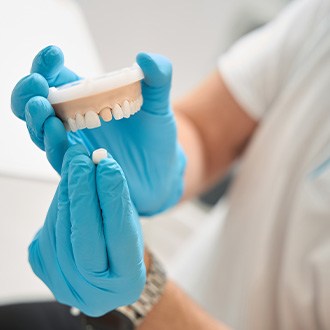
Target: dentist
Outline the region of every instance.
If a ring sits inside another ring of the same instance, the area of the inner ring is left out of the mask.
[[[141,329],[226,329],[219,320],[236,329],[325,329],[330,327],[328,308],[330,303],[330,160],[330,116],[329,112],[330,60],[330,3],[326,0],[303,0],[294,2],[271,23],[241,39],[219,59],[218,69],[188,95],[173,105],[170,100],[171,64],[162,56],[142,53],[136,58],[145,75],[142,87],[144,103],[140,112],[129,120],[105,123],[98,129],[67,133],[47,100],[49,87],[61,85],[80,78],[64,66],[63,53],[53,45],[41,51],[34,60],[31,74],[20,81],[12,93],[12,108],[15,114],[26,122],[32,140],[45,151],[50,163],[61,176],[61,181],[45,223],[30,247],[30,262],[34,270],[62,303],[79,308],[86,314],[86,322],[96,329],[111,325],[106,313],[126,303],[126,308],[116,310],[132,325]],[[172,281],[165,282],[162,270],[154,266],[158,263],[147,251],[143,257],[142,239],[138,223],[138,215],[151,215],[164,211],[184,198],[195,196],[217,181],[237,159],[241,159],[241,166],[229,195],[229,211],[224,226],[210,246],[206,260],[200,251],[186,260],[187,280],[195,285],[195,297],[204,303],[202,309]],[[88,155],[100,146],[108,150],[108,158],[95,167]],[[150,274],[155,274],[160,280],[155,292],[149,293]],[[89,316],[101,316],[95,320]]]

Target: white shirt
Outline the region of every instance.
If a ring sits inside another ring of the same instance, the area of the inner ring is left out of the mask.
[[[263,28],[238,41],[219,61],[219,69],[229,89],[248,114],[262,121],[242,159],[242,164],[228,198],[229,207],[225,222],[211,221],[204,233],[200,233],[191,246],[190,257],[182,258],[182,269],[188,271],[181,284],[205,308],[216,317],[236,329],[330,329],[330,2],[326,0],[304,0],[293,3],[274,21]]]

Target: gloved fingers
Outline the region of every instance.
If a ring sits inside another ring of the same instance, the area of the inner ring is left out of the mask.
[[[88,155],[86,149],[81,145],[74,145],[68,149],[64,156],[61,179],[58,189],[58,195],[57,216],[55,228],[55,233],[56,241],[55,245],[57,257],[60,266],[66,277],[75,278],[75,262],[71,242],[71,231],[70,208],[68,186],[69,164],[74,157],[83,154]]]
[[[67,177],[68,175],[70,163],[73,159],[73,158],[78,156],[83,155],[89,156],[87,149],[83,145],[79,144],[75,144],[77,145],[70,146],[66,152],[63,159],[62,174],[62,176],[66,176]]]
[[[62,123],[58,118],[54,116],[54,112],[51,106],[47,100],[49,88],[46,80],[40,74],[34,73],[22,79],[15,87],[12,93],[11,103],[13,112],[20,118],[26,121],[30,135],[33,141],[37,146],[46,151],[47,157],[54,169],[60,174],[64,154],[69,145],[66,132]]]
[[[49,248],[44,248],[49,246],[50,243],[52,247],[55,247],[55,229],[56,225],[58,204],[57,200],[59,191],[57,188],[55,195],[49,208],[47,216],[46,221],[41,229],[37,233],[30,244],[28,250],[29,258],[29,262],[35,274],[46,283],[47,286],[52,290],[54,283],[51,276],[44,276],[45,270],[45,264],[47,269],[48,274],[56,274],[58,270],[58,266],[57,263],[50,259],[49,256],[53,251]]]
[[[76,266],[83,275],[87,275],[104,272],[108,270],[108,261],[103,229],[102,216],[96,189],[95,166],[91,159],[85,155],[74,156],[69,166],[68,183],[68,191],[70,203],[71,227],[71,240]]]
[[[64,66],[64,57],[63,53],[59,47],[51,45],[43,49],[38,53],[34,59],[32,64],[31,73],[38,73],[44,77],[47,81],[50,87],[62,85],[73,81],[80,80],[79,76]]]
[[[110,272],[116,276],[121,276],[128,277],[135,273],[143,267],[143,240],[139,221],[137,213],[131,201],[127,183],[123,173],[117,162],[108,154],[108,158],[101,160],[96,169],[96,182],[98,195],[103,217],[104,234],[108,253]]]
[[[61,175],[61,171],[63,159],[66,152],[69,147],[69,143],[66,131],[60,119],[54,116],[49,116],[45,121],[43,125],[43,129],[44,145],[46,153],[47,158],[50,163],[55,170]]]
[[[157,54],[139,53],[137,56],[136,60],[143,72],[145,77],[142,83],[143,105],[142,109],[150,113],[163,114],[169,111],[169,95],[171,86],[172,70],[171,62],[165,57]]]
[[[40,149],[44,150],[44,124],[47,118],[55,115],[54,111],[52,107],[46,98],[37,96],[29,100],[26,105],[25,110],[25,115],[26,123],[30,136],[33,141]]]
[[[46,98],[48,97],[49,87],[47,82],[44,77],[37,73],[33,73],[21,79],[16,85],[13,90],[11,97],[11,107],[14,114],[20,119],[25,120],[25,108],[28,101],[32,98],[36,96],[40,96]]]
[[[171,83],[172,71],[172,65],[170,61],[164,56],[159,54],[143,53],[143,52],[138,54],[136,59],[143,72],[145,76],[144,81],[146,85],[152,88],[159,88],[167,86]]]
[[[62,52],[57,46],[49,46],[38,53],[33,62],[31,70],[31,74],[21,79],[16,85],[11,96],[11,107],[14,114],[20,119],[25,120],[25,108],[26,104],[32,97],[37,96],[48,97],[49,87],[57,86],[80,79],[77,75],[65,67],[64,66],[64,57]]]

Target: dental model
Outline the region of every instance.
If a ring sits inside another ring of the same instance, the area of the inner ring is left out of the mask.
[[[107,158],[107,150],[103,148],[99,148],[99,149],[93,151],[92,155],[92,159],[94,163],[94,164],[98,165],[101,160]]]
[[[68,131],[75,131],[86,128],[91,129],[101,126],[100,116],[106,123],[113,119],[118,120],[123,118],[127,118],[139,111],[143,103],[140,80],[144,78],[141,68],[135,63],[132,67],[112,72],[95,78],[85,79],[57,87],[50,88],[48,99],[52,105],[57,116],[63,121],[64,125]]]

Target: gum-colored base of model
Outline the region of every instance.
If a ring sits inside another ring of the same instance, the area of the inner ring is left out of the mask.
[[[112,120],[112,118],[119,120],[123,118],[128,118],[140,110],[143,102],[142,97],[140,80],[138,82],[112,90],[94,95],[62,103],[52,104],[58,117],[62,120],[67,130],[75,132],[80,129],[88,128],[90,129],[98,127],[101,125],[100,117],[107,122]]]

